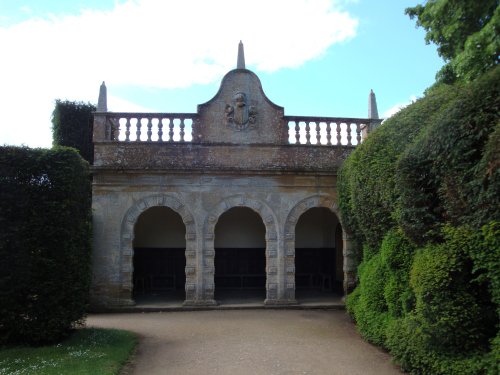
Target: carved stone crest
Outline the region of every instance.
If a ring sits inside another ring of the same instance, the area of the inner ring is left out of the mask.
[[[241,92],[237,92],[234,96],[231,104],[227,104],[225,109],[226,117],[226,124],[235,130],[240,131],[254,128],[255,126],[257,111],[254,106],[249,106],[247,102],[247,97],[245,93]]]

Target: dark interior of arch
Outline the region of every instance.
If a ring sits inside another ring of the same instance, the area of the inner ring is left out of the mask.
[[[227,211],[220,216],[216,225],[214,242],[215,252],[215,273],[214,277],[215,287],[215,298],[218,300],[231,298],[236,300],[240,298],[248,297],[265,298],[266,272],[265,243],[265,227],[259,214],[249,208],[243,207],[236,207]]]
[[[300,216],[296,226],[295,237],[295,279],[297,294],[302,296],[307,295],[308,291],[312,293],[342,293],[343,276],[342,265],[343,267],[342,246],[342,229],[338,219],[335,214],[328,209],[318,207],[310,209]]]
[[[185,239],[186,229],[180,215],[168,207],[151,207],[140,215],[134,227],[134,256],[133,260],[134,270],[133,276],[134,298],[145,301],[158,299],[185,300],[185,251],[186,243]]]

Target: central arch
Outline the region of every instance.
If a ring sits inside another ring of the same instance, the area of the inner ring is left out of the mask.
[[[214,277],[215,295],[216,300],[220,302],[224,301],[243,302],[252,300],[263,301],[265,297],[266,274],[265,241],[265,227],[259,214],[247,207],[233,207],[222,214],[215,227],[215,237],[214,241],[215,251],[214,265],[215,269]]]
[[[203,254],[205,267],[204,270],[204,297],[206,301],[214,301],[215,285],[214,274],[215,276],[215,249],[214,245],[216,223],[219,221],[221,215],[232,208],[239,207],[246,207],[256,212],[261,218],[265,228],[265,252],[266,294],[265,303],[272,303],[277,300],[278,286],[277,241],[278,241],[276,217],[273,211],[263,202],[240,195],[235,195],[225,199],[218,204],[212,209],[205,222],[204,229],[204,249]]]

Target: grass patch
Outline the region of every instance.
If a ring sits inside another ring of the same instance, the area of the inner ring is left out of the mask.
[[[85,328],[76,330],[70,338],[56,345],[39,347],[0,347],[0,375],[23,375],[27,374],[40,375],[49,375],[72,374],[76,375],[93,374],[107,375],[117,374],[130,355],[137,342],[137,338],[135,334],[126,331],[110,329]]]

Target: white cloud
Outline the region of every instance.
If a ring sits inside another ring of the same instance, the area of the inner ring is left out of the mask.
[[[96,102],[100,82],[105,79],[110,89],[115,85],[166,88],[179,88],[212,82],[235,66],[237,44],[240,39],[244,41],[247,66],[261,71],[273,71],[287,67],[295,67],[320,56],[333,44],[347,40],[355,36],[358,21],[340,8],[344,0],[255,0],[245,4],[229,0],[208,1],[200,0],[166,1],[157,0],[132,0],[122,3],[117,2],[111,11],[84,10],[77,16],[62,16],[52,15],[45,19],[35,18],[8,27],[0,28],[0,46],[2,53],[0,64],[0,101],[2,108],[0,143],[25,144],[33,146],[50,146],[50,117],[55,98]],[[128,107],[119,110],[134,110]]]
[[[399,103],[394,105],[388,109],[384,112],[382,118],[387,119],[392,116],[398,112],[402,109],[411,104],[417,100],[417,98],[415,95],[411,95],[408,101],[403,103]]]

